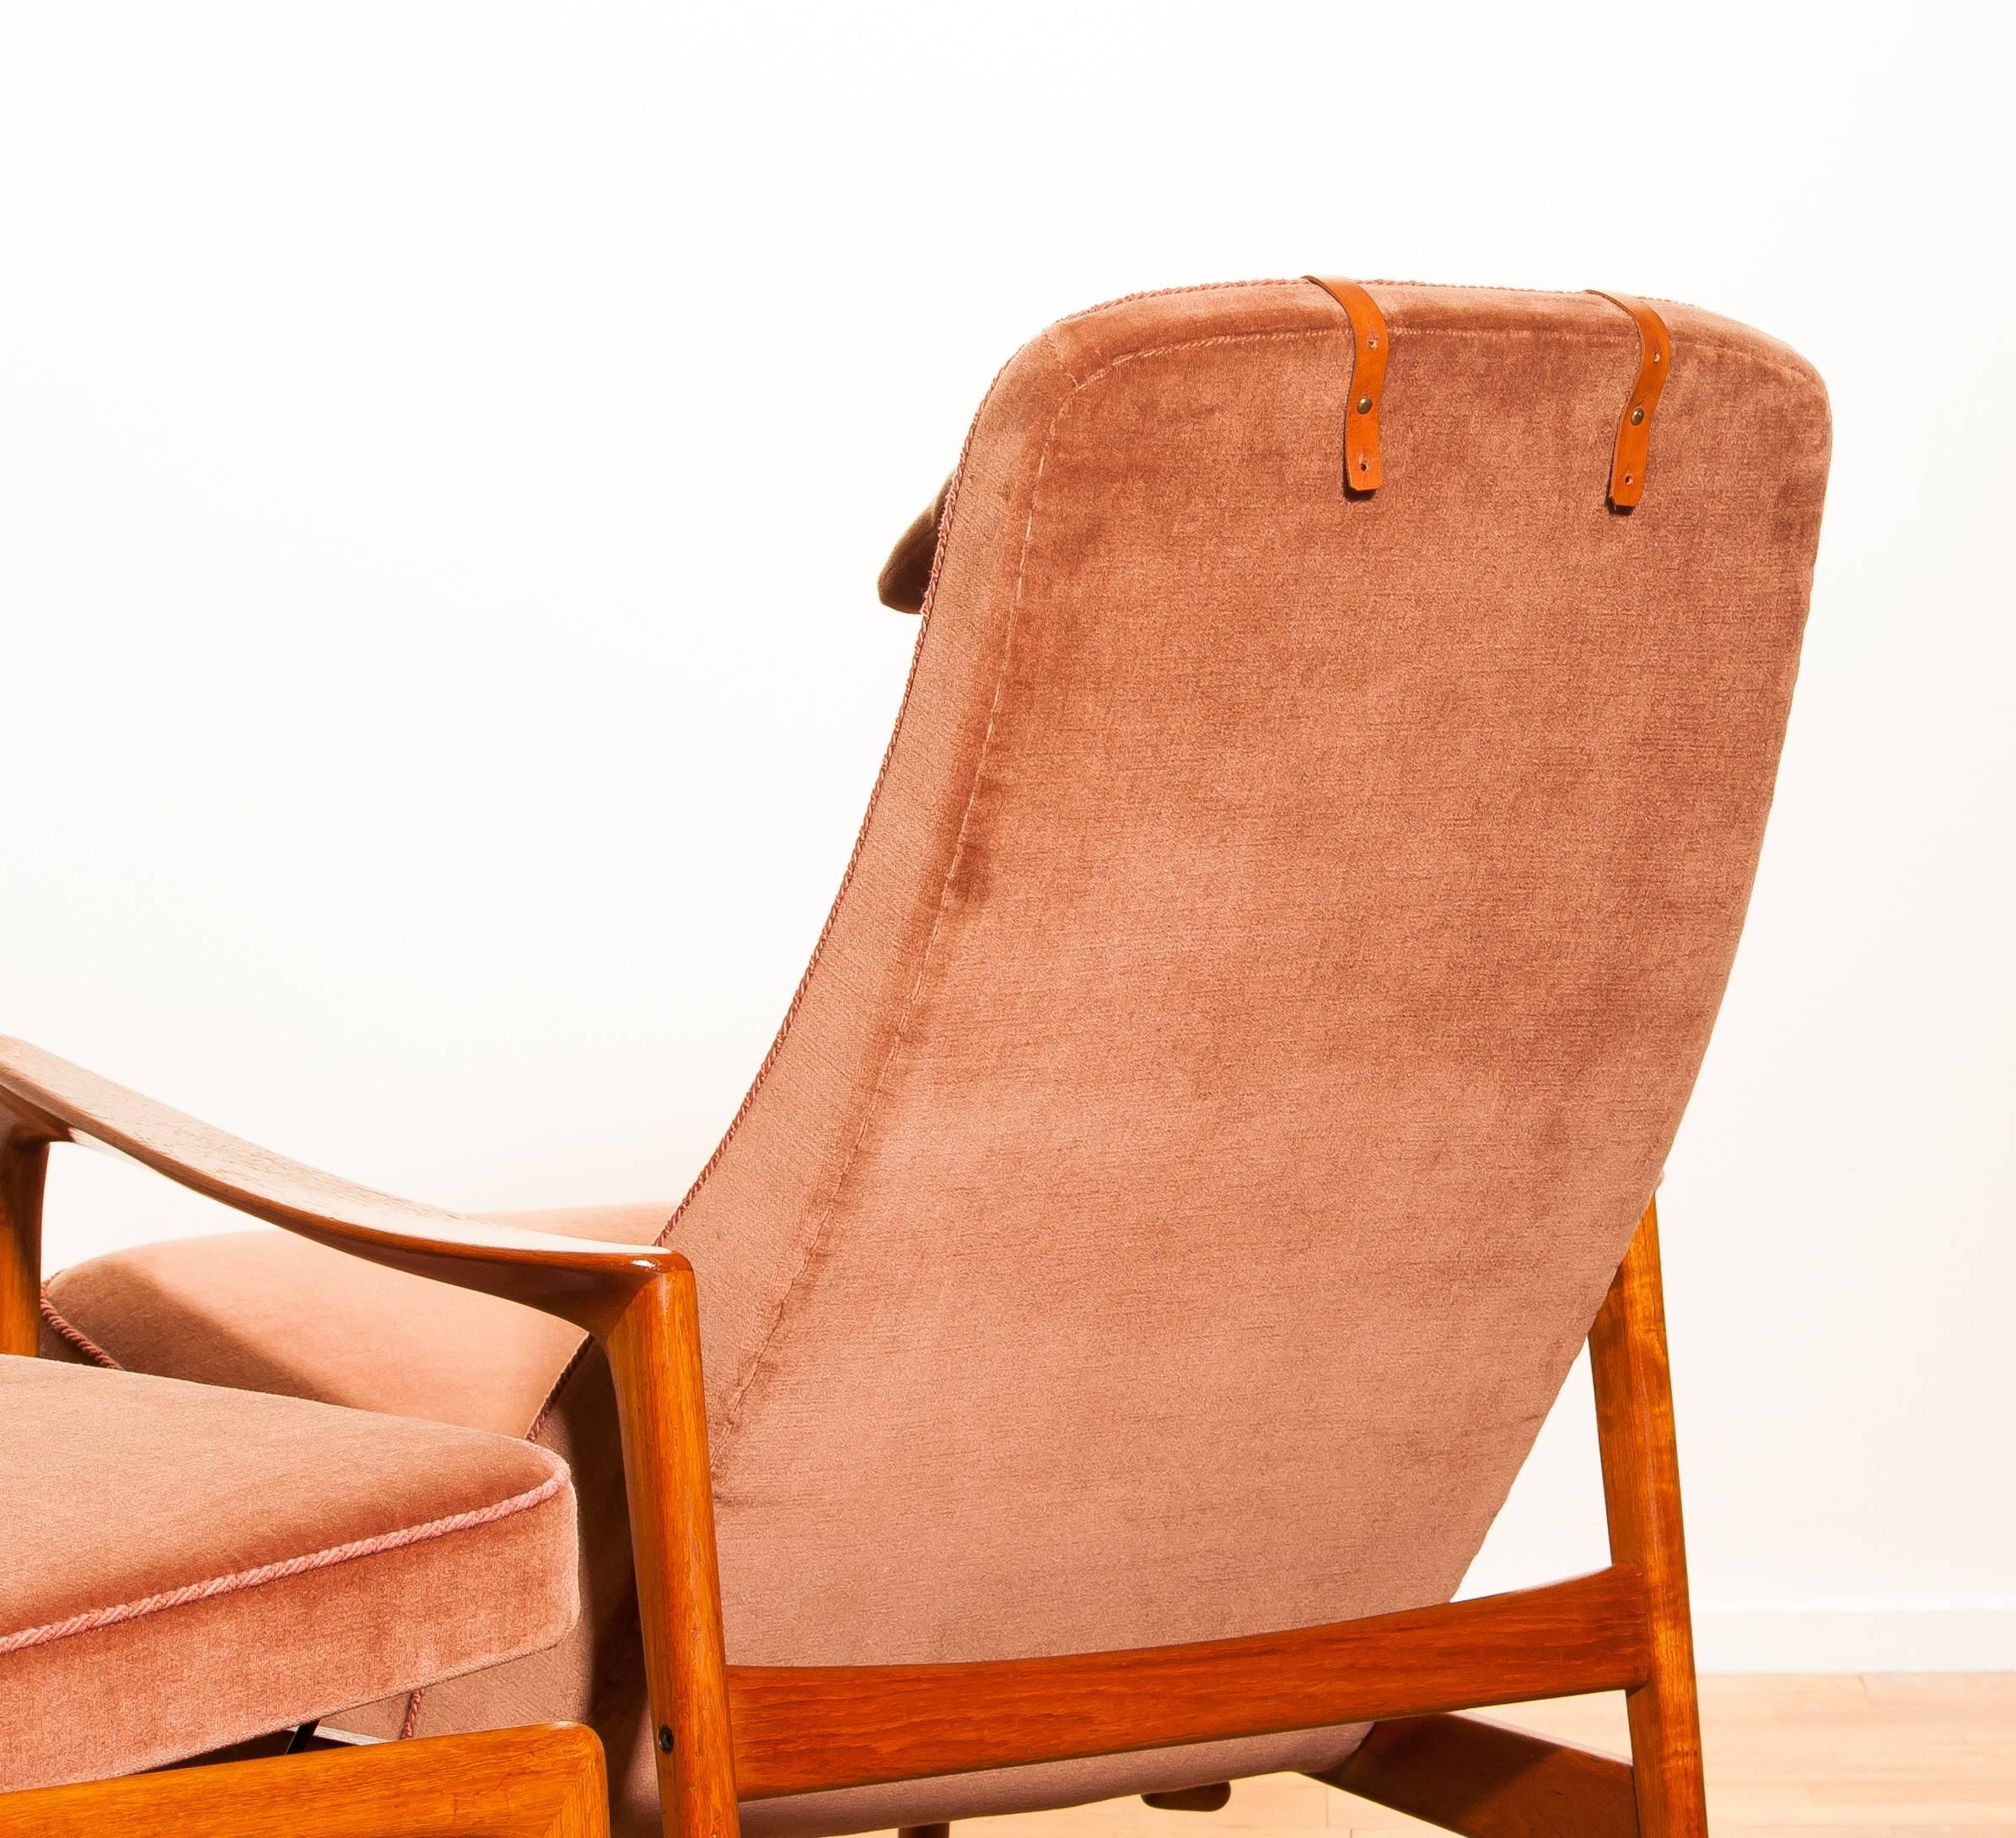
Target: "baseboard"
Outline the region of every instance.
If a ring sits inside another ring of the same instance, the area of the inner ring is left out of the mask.
[[[1735,1609],[1696,1606],[1694,1619],[1698,1669],[1705,1673],[1782,1673],[2016,1671],[2016,1607],[1997,1604],[1971,1608],[1873,1610]]]

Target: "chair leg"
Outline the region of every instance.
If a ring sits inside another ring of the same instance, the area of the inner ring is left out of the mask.
[[[108,1833],[145,1833],[151,1838],[607,1838],[607,1788],[601,1744],[583,1725],[557,1724],[344,1748],[313,1753],[132,1776],[88,1783],[0,1793],[0,1838],[105,1838]]]
[[[1648,1205],[1589,1337],[1612,1561],[1636,1567],[1644,1577],[1650,1619],[1651,1676],[1627,1697],[1640,1838],[1707,1838],[1707,1810],[1655,1205]]]

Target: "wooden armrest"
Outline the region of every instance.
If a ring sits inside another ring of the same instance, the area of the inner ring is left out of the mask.
[[[406,1201],[342,1180],[225,1133],[24,1042],[0,1037],[0,1130],[15,1142],[78,1140],[112,1149],[180,1185],[253,1217],[377,1262],[540,1308],[599,1333],[631,1295],[659,1275],[687,1267],[678,1254],[659,1247],[615,1244],[522,1229]]]

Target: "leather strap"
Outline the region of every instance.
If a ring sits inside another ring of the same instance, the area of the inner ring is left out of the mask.
[[[1371,493],[1383,481],[1379,437],[1379,420],[1390,341],[1384,316],[1364,288],[1352,281],[1311,276],[1304,277],[1325,290],[1345,311],[1353,335],[1355,349],[1350,400],[1347,406],[1344,427],[1344,486],[1350,493]]]
[[[1661,317],[1649,304],[1634,297],[1595,289],[1588,290],[1630,314],[1637,328],[1641,341],[1640,367],[1619,421],[1609,486],[1609,501],[1615,508],[1626,509],[1637,505],[1642,493],[1653,415],[1672,364],[1671,337]]]
[[[928,588],[943,511],[953,481],[949,478],[931,503],[912,522],[898,540],[879,576],[878,590],[882,605],[892,610],[914,614],[921,611]]]

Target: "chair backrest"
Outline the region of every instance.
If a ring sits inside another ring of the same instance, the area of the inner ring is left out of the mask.
[[[707,1328],[730,1656],[745,1663],[914,1660],[1100,1649],[1290,1626],[1433,1602],[1452,1593],[1508,1491],[1660,1173],[1723,992],[1755,869],[1798,654],[1830,447],[1825,394],[1809,367],[1772,341],[1691,308],[1663,307],[1674,352],[1637,508],[1606,504],[1613,440],[1641,356],[1632,319],[1604,298],[1374,284],[1390,331],[1381,488],[1360,498],[1341,488],[1353,338],[1336,302],[1299,281],[1142,295],[1062,321],[1015,356],[981,407],[951,495],[911,685],[854,860],[777,1046],[672,1233],[698,1268]]]

